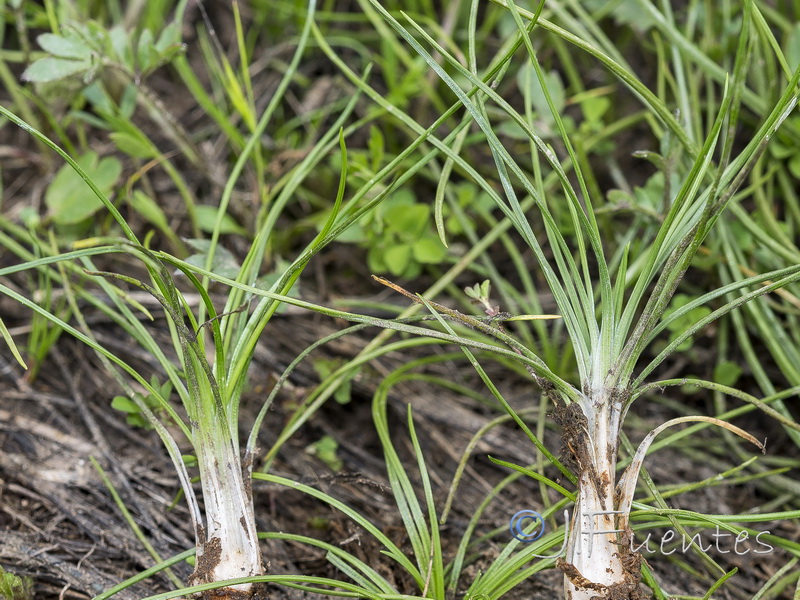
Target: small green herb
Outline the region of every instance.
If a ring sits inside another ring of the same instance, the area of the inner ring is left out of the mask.
[[[111,406],[117,410],[126,413],[126,421],[130,425],[147,429],[153,428],[143,415],[140,406],[141,402],[154,412],[159,410],[160,404],[157,398],[151,394],[144,395],[136,394],[136,398],[140,404],[128,397],[122,396],[116,396],[112,399]],[[168,380],[163,384],[159,384],[157,377],[153,376],[150,382],[153,387],[159,390],[161,397],[168,398],[172,391],[172,385]]]
[[[337,451],[339,447],[339,443],[332,437],[328,435],[325,435],[317,441],[313,443],[306,448],[306,452],[311,455],[318,457],[324,463],[334,472],[338,472],[343,467],[343,461],[337,455]]]

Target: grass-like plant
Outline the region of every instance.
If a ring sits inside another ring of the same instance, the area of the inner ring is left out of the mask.
[[[593,44],[539,17],[545,2],[533,13],[522,10],[510,0],[505,4],[518,29],[518,42],[524,46],[545,98],[572,176],[529,121],[509,104],[478,71],[475,34],[479,4],[472,2],[466,66],[406,14],[393,15],[376,1],[371,6],[456,95],[489,144],[504,195],[486,189],[533,253],[561,314],[576,361],[579,380],[574,385],[558,375],[544,360],[535,361],[531,374],[553,404],[577,475],[578,490],[565,558],[558,563],[564,573],[565,597],[573,600],[602,597],[639,598],[640,560],[629,548],[629,513],[642,459],[654,435],[667,426],[703,417],[682,418],[665,424],[645,439],[627,470],[618,478],[617,465],[622,422],[632,403],[655,384],[644,385],[646,380],[667,357],[702,327],[739,306],[799,279],[800,268],[793,266],[745,278],[703,294],[675,311],[667,312],[678,285],[714,226],[763,154],[769,142],[797,104],[800,71],[786,73],[784,90],[769,107],[760,102],[760,124],[746,144],[735,143],[740,116],[753,99],[747,84],[753,40],[766,33],[755,26],[762,18],[754,2],[744,3],[738,45],[728,77],[719,82],[717,109],[700,137],[683,123],[696,123],[691,113],[678,122],[665,104],[624,66]],[[616,248],[604,239],[597,213],[599,198],[591,193],[586,172],[552,98],[533,43],[536,33],[545,30],[576,46],[601,63],[632,90],[680,147],[678,159],[667,176],[679,177],[658,224],[647,228],[639,241],[632,237]],[[526,133],[537,172],[541,160],[560,180],[558,202],[566,203],[573,235],[567,235],[553,217],[553,200],[543,195],[540,181],[533,180],[498,138],[490,115],[498,109]],[[654,356],[648,356],[660,334],[675,320],[727,294],[736,294],[735,298],[688,325]],[[547,243],[534,233],[532,213],[521,208],[524,197],[532,197]],[[739,428],[717,422],[745,437]],[[696,382],[720,390],[715,383]],[[450,157],[460,166],[460,158],[453,153]],[[776,47],[780,64],[787,64]]]
[[[258,278],[279,218],[298,186],[337,145],[341,148],[342,173],[327,221],[301,255],[280,273],[271,288],[274,293],[288,294],[311,257],[334,238],[332,230],[342,208],[347,163],[344,128],[359,98],[352,96],[328,129],[282,185],[280,192],[259,217],[254,240],[234,277],[240,286],[232,288],[223,308],[215,306],[208,291],[209,278],[195,275],[190,265],[165,252],[155,252],[135,234],[118,209],[77,161],[42,133],[2,106],[0,113],[61,156],[87,184],[111,216],[124,236],[120,239],[89,240],[79,250],[29,260],[2,270],[2,276],[33,269],[64,286],[77,325],[69,324],[55,314],[7,286],[0,286],[0,293],[7,294],[95,350],[146,421],[156,430],[171,457],[188,504],[196,545],[196,567],[188,583],[216,589],[213,596],[250,597],[258,591],[250,579],[265,575],[255,522],[251,482],[254,441],[259,421],[251,437],[250,451],[243,458],[239,435],[239,402],[258,339],[280,304],[274,297],[253,297],[264,285]],[[260,152],[261,139],[286,90],[309,40],[315,6],[310,2],[293,57],[279,85],[245,142],[226,182],[203,258],[206,269],[213,269],[223,223],[237,181],[254,152]],[[85,321],[77,301],[79,296],[98,308],[159,362],[170,384],[162,387],[99,343]],[[140,321],[140,305],[132,301],[114,282],[143,289],[157,299],[166,315],[173,348],[162,348],[156,338]],[[144,270],[127,274],[99,270],[92,257],[118,252],[133,257]],[[196,457],[202,494],[202,507],[174,435],[175,427],[188,440]],[[98,286],[109,298],[105,304],[73,283],[77,278],[85,286]],[[3,244],[24,257],[29,255],[10,236],[3,234]],[[350,216],[337,224],[340,232],[363,213],[353,209]],[[184,413],[180,415],[170,402],[170,388],[179,396]],[[195,310],[187,299],[187,293],[198,294],[202,301]],[[18,356],[12,341],[3,327],[2,333]],[[157,415],[165,415],[170,423],[161,421]],[[236,579],[235,584],[218,583]]]

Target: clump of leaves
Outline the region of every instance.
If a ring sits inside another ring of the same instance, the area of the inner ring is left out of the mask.
[[[412,278],[418,276],[422,270],[422,265],[440,263],[448,251],[440,242],[430,223],[431,210],[429,205],[418,201],[412,190],[405,189],[397,192],[362,221],[351,234],[351,239],[368,249],[368,266],[374,272],[388,272],[397,277]]]
[[[526,64],[517,71],[516,86],[529,105],[535,125],[544,139],[556,138],[558,134],[558,126],[550,110],[550,101],[557,112],[564,113],[570,105],[579,105],[583,117],[578,124],[570,114],[564,114],[561,118],[561,124],[568,135],[588,136],[600,132],[604,126],[604,116],[611,112],[612,102],[605,95],[605,91],[601,89],[587,90],[568,98],[560,73],[554,70],[543,74],[544,87],[537,77],[532,65]],[[527,140],[528,137],[524,129],[512,120],[507,120],[497,125],[496,132],[517,140]],[[595,147],[595,151],[609,152],[613,150],[613,142],[607,141]]]
[[[150,29],[143,29],[135,43],[130,33],[120,26],[107,29],[97,22],[71,24],[62,35],[47,33],[37,36],[37,43],[48,55],[33,62],[23,73],[23,79],[35,83],[47,83],[79,74],[87,85],[97,77],[101,69],[112,62],[120,64],[131,72],[145,76],[184,50],[184,46],[180,43],[180,29],[177,21],[167,25],[156,38]]]
[[[395,192],[341,236],[338,241],[357,244],[368,251],[367,259],[370,270],[376,273],[389,273],[393,276],[409,279],[419,276],[425,265],[442,263],[448,255],[448,251],[437,231],[432,219],[431,205],[408,187]],[[472,182],[462,182],[451,186],[452,202],[459,214],[447,204],[443,204],[440,216],[444,227],[450,237],[462,235],[464,231],[459,219],[472,219],[461,211],[468,208],[474,214],[484,216],[493,210],[494,204],[490,196],[480,190]]]
[[[607,210],[620,211],[631,211],[648,217],[655,223],[660,222],[664,210],[665,200],[664,194],[665,186],[665,177],[663,171],[658,171],[648,178],[644,186],[635,186],[632,193],[618,189],[612,189],[608,191],[607,196],[608,201]]]

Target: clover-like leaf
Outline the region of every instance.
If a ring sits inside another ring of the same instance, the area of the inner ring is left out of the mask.
[[[737,364],[731,361],[722,361],[715,366],[713,380],[721,385],[730,386],[734,386],[743,372],[742,368]]]
[[[669,338],[670,342],[676,339],[687,329],[711,313],[711,309],[706,306],[698,306],[676,319],[667,324],[667,328],[671,334]],[[690,302],[693,298],[685,294],[676,294],[671,303],[669,308],[664,312],[663,318],[667,318],[673,313]],[[677,351],[685,351],[691,348],[693,344],[693,337],[690,337],[678,346]]]

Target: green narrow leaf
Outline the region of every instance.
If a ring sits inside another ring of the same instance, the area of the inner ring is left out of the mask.
[[[28,368],[17,348],[13,340],[13,339],[2,320],[0,317],[0,336],[5,340],[9,347],[14,357],[17,361],[23,368],[27,370]]]
[[[533,433],[505,399],[466,344],[461,344],[461,350],[486,386],[498,402],[538,449],[555,466],[573,483],[578,480],[544,445]],[[420,296],[420,300],[448,333],[455,334],[453,329],[427,300]],[[547,376],[551,381],[555,382],[557,378]]]
[[[715,592],[730,578],[734,576],[738,571],[738,567],[734,567],[734,568],[727,572],[721,577],[709,588],[708,592],[704,595],[702,600],[710,600]]]
[[[300,491],[305,494],[318,499],[351,518],[377,540],[385,548],[384,552],[394,560],[418,582],[422,581],[422,577],[419,571],[402,551],[378,528],[360,514],[342,502],[312,487],[281,477],[264,473],[254,472],[253,479],[265,481]]]
[[[613,295],[613,301],[615,320],[616,321],[622,313],[625,295],[627,274],[629,250],[630,250],[630,241],[625,247],[622,256],[616,275],[616,280],[614,284]],[[619,340],[614,341],[619,342]]]
[[[337,195],[330,213],[315,241],[320,240],[327,236],[334,224],[339,214],[346,188],[347,172],[347,151],[343,129],[339,128],[339,140],[341,165],[339,183],[337,191]]]
[[[180,44],[180,25],[176,22],[172,22],[162,30],[155,44],[155,48],[159,54],[164,54],[169,50],[171,46],[176,46]]]
[[[489,456],[489,460],[495,464],[511,469],[543,483],[557,492],[569,500],[575,500],[577,494],[569,491],[555,481],[542,475],[531,469],[506,461]]]
[[[144,29],[140,35],[137,47],[137,58],[139,70],[143,72],[147,71],[157,65],[158,61],[158,54],[154,46],[153,35],[150,29]]]
[[[800,23],[795,23],[786,38],[786,58],[790,69],[795,70],[800,64]]]
[[[117,25],[111,28],[108,33],[108,41],[111,49],[121,63],[132,69],[134,68],[130,43],[130,39],[127,33],[122,26]]]
[[[437,233],[442,244],[446,249],[448,246],[446,235],[444,212],[445,193],[454,165],[454,161],[452,157],[448,156],[444,164],[438,182],[434,202],[434,219]],[[469,130],[465,126],[457,135],[454,141],[452,149],[456,153],[460,152]],[[466,113],[462,122],[466,122],[470,120],[470,116]]]
[[[153,158],[156,154],[155,150],[148,140],[143,139],[132,132],[124,131],[119,131],[108,134],[119,150],[135,158],[146,159]]]
[[[385,379],[373,397],[372,408],[373,420],[383,448],[387,472],[394,497],[416,559],[421,575],[425,573],[430,559],[430,550],[431,532],[408,474],[391,441],[386,408],[389,390],[402,378],[404,371],[401,367]],[[416,582],[424,586],[424,581],[421,576]]]
[[[142,191],[137,189],[133,193],[129,199],[129,202],[133,209],[149,222],[158,228],[163,230],[168,228],[168,221],[165,214],[155,201]]]
[[[430,478],[424,458],[424,453],[420,445],[416,432],[412,415],[412,408],[410,403],[407,407],[407,419],[410,437],[417,460],[417,464],[423,486],[425,501],[428,512],[428,518],[430,525],[430,538],[428,542],[428,549],[429,559],[427,571],[426,588],[428,588],[428,596],[435,598],[445,598],[444,569],[441,546],[437,524],[439,519],[436,512],[435,503]]]

